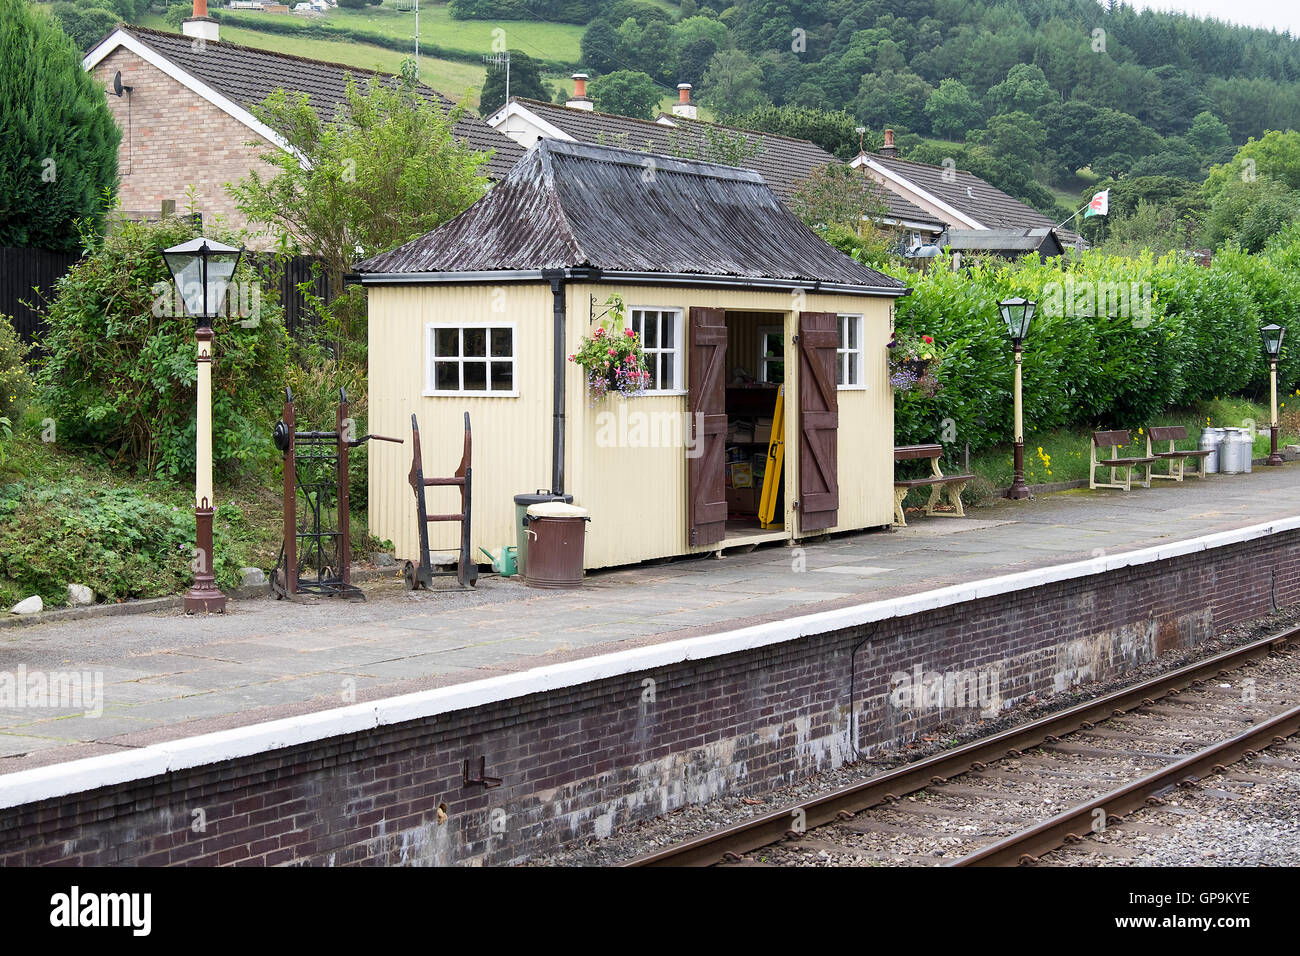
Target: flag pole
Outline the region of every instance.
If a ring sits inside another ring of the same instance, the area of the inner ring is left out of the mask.
[[[1077,217],[1079,213],[1088,208],[1091,204],[1091,198],[1090,200],[1064,220],[1057,224],[1054,228],[1059,228],[1069,221]]]

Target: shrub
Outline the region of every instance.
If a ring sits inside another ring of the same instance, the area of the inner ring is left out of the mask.
[[[174,312],[175,289],[159,251],[196,235],[188,220],[171,219],[155,224],[128,223],[97,245],[56,284],[56,296],[46,313],[48,354],[38,375],[43,400],[57,423],[59,440],[97,448],[117,462],[133,465],[143,472],[175,477],[191,473],[194,467],[196,373],[193,319]],[[213,411],[214,467],[225,478],[271,460],[270,428],[286,364],[287,340],[273,285],[259,283],[254,268],[242,260],[234,280],[262,291],[257,321],[222,316],[214,320]],[[230,242],[233,238],[209,229],[212,238]]]
[[[68,583],[84,583],[108,601],[173,594],[184,590],[193,579],[194,514],[191,508],[156,499],[131,488],[106,489],[77,478],[58,485],[20,482],[0,487],[0,580],[5,582],[4,604],[35,593],[54,606],[65,603]],[[233,518],[243,520],[238,511],[225,504],[216,510],[216,580],[223,589],[239,586],[241,562],[234,557],[221,525]]]
[[[16,425],[20,420],[31,393],[33,383],[26,366],[26,360],[29,348],[22,340],[8,317],[0,314],[0,417],[7,418]]]

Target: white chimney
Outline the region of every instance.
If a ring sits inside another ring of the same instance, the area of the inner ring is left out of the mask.
[[[207,0],[193,0],[193,16],[182,21],[182,33],[186,36],[205,42],[219,42],[219,22],[208,16]]]
[[[567,108],[594,111],[594,104],[587,96],[586,86],[589,76],[584,73],[574,73],[572,77],[574,84],[574,95],[565,104]]]
[[[693,120],[697,118],[697,108],[691,101],[691,95],[692,85],[688,83],[680,83],[677,88],[679,92],[679,102],[673,105],[672,110],[673,115]]]

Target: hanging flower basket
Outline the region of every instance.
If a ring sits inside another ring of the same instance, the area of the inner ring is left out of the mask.
[[[935,373],[942,364],[942,357],[931,336],[925,335],[914,337],[896,334],[888,344],[889,355],[890,385],[898,392],[916,391],[932,398],[941,388]]]
[[[605,303],[610,306],[607,318],[602,319],[592,334],[581,339],[578,351],[568,356],[569,360],[582,367],[587,373],[588,390],[593,404],[613,391],[629,398],[643,394],[648,388],[651,378],[646,363],[639,335],[629,328],[625,328],[625,307],[622,298],[614,294]]]

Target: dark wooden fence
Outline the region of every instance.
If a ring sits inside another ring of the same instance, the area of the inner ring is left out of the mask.
[[[52,298],[54,285],[80,258],[80,254],[55,252],[35,249],[0,247],[0,313],[11,317],[20,336],[29,344],[37,341],[43,323],[39,315],[23,302],[38,306],[46,299]]]
[[[29,308],[24,302],[38,307],[53,298],[55,284],[80,258],[79,253],[62,253],[36,249],[0,247],[0,313],[11,317],[20,336],[29,343],[39,345],[43,330],[43,321],[38,311]],[[311,292],[328,302],[330,298],[324,278],[311,276],[315,257],[301,256],[287,260],[280,270],[271,254],[253,253],[251,257],[259,272],[267,279],[278,274],[279,301],[283,305],[286,329],[292,337],[317,321],[297,287],[302,283],[312,279]]]

